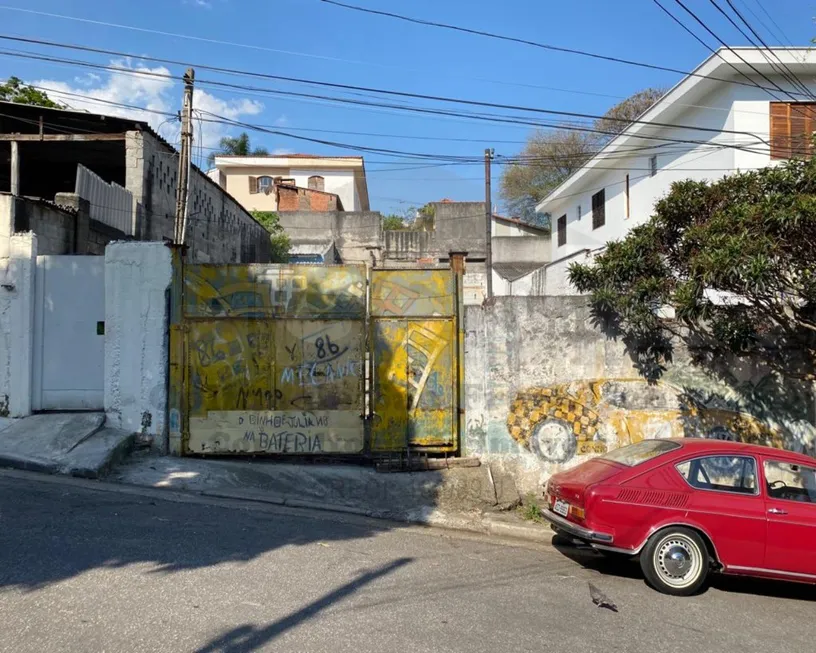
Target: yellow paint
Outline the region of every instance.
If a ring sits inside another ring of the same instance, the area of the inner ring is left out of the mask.
[[[511,437],[524,446],[529,447],[531,438],[539,424],[552,420],[566,423],[577,441],[576,453],[604,453],[609,445],[620,446],[658,437],[726,437],[749,443],[755,443],[784,448],[784,439],[780,430],[748,414],[722,409],[699,407],[661,409],[643,408],[631,409],[613,404],[613,397],[604,395],[606,383],[627,386],[647,385],[643,379],[599,379],[574,382],[530,389],[519,392],[512,403],[507,419],[507,427]],[[665,393],[666,403],[677,404],[682,391],[662,382],[650,387],[658,395]],[[629,391],[630,398],[636,393]]]
[[[374,410],[371,432],[371,451],[403,451],[412,447],[432,448],[436,451],[456,451],[458,439],[457,391],[458,353],[455,315],[458,302],[456,295],[456,279],[451,270],[373,270],[371,295],[372,333],[371,339],[374,358]]]
[[[175,357],[182,361],[172,382],[185,417],[182,424],[187,453],[358,453],[364,449],[364,360],[365,274],[361,266],[242,266],[188,266],[184,271],[184,314],[182,320],[183,346],[170,344]],[[268,415],[273,423],[285,416],[307,415],[302,420],[286,421],[300,427],[255,433],[255,440],[239,429],[239,420],[251,416]],[[302,426],[312,420],[317,426]]]
[[[341,453],[350,454],[362,452],[364,445],[361,414],[355,411],[332,410],[328,411],[213,411],[205,418],[190,418],[191,431],[190,446],[192,452],[207,454],[228,452],[238,453],[310,455],[325,453]]]

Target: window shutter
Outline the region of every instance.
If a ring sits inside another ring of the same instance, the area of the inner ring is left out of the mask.
[[[248,177],[249,183],[249,194],[258,194],[258,181],[257,177],[250,176]]]
[[[592,207],[593,229],[597,229],[605,225],[605,189],[603,189],[592,196]]]
[[[559,247],[565,245],[567,241],[567,215],[563,215],[557,219],[557,244]]]
[[[770,121],[771,159],[785,159],[790,158],[790,127],[788,111],[790,106],[786,103],[770,102]]]

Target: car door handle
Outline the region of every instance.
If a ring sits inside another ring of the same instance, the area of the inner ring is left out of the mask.
[[[786,510],[781,509],[777,508],[770,508],[767,513],[779,515],[783,515],[788,514]]]

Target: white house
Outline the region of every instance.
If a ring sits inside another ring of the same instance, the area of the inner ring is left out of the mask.
[[[321,210],[370,211],[365,166],[362,156],[331,156],[299,154],[257,156],[216,156],[214,163],[216,167],[207,174],[224,188],[248,210],[273,211],[302,209],[304,201],[297,202],[298,192],[287,192],[285,199],[275,189],[280,186],[289,190],[301,190],[300,196],[318,195],[313,201],[306,202],[310,210]]]
[[[810,136],[816,128],[816,53],[808,49],[771,48],[722,48],[693,71],[644,114],[537,205],[537,212],[549,214],[553,228],[552,261],[546,268],[546,294],[575,294],[566,277],[570,262],[591,260],[610,241],[622,238],[632,227],[649,220],[655,201],[666,194],[673,182],[686,179],[713,180],[732,173],[761,168],[794,155],[809,152]]]

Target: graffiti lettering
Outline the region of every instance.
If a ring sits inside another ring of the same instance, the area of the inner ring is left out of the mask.
[[[257,438],[258,445],[261,450],[271,453],[319,453],[323,451],[321,435],[307,434],[302,432],[284,431],[268,433],[262,429],[257,432],[253,431],[246,431],[244,435],[244,441],[255,443]]]
[[[359,377],[362,373],[362,361],[349,361],[335,365],[327,362],[321,363],[314,362],[292,367],[287,367],[282,370],[280,381],[282,385],[289,385],[296,384],[302,387],[324,385],[349,376]]]
[[[239,390],[235,404],[235,409],[246,410],[251,403],[252,408],[261,409],[267,409],[271,410],[274,408],[273,395],[272,391],[260,388],[252,389],[242,387]],[[274,395],[277,396],[277,390]]]
[[[331,342],[330,336],[326,335],[324,339],[323,337],[318,337],[315,342],[317,353],[319,359],[325,359],[330,354],[334,356],[340,355],[340,347],[336,344]],[[328,349],[328,354],[326,350],[326,349]]]
[[[248,421],[251,426],[279,428],[285,427],[290,429],[299,428],[328,427],[329,423],[329,418],[325,415],[317,415],[307,412],[293,414],[266,414],[262,413],[249,415]]]

